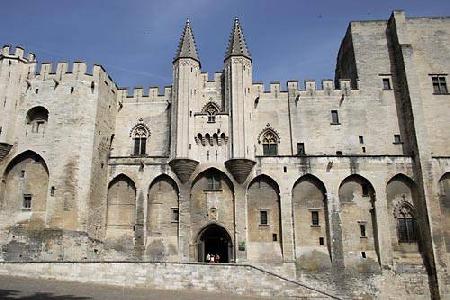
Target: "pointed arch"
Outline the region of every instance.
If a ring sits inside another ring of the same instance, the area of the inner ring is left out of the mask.
[[[150,138],[151,134],[150,128],[144,122],[143,118],[139,118],[137,123],[131,128],[130,133],[130,137],[133,139],[134,143],[133,154],[136,155],[144,155],[146,154],[146,150],[147,140]]]
[[[215,123],[216,121],[216,116],[220,111],[220,106],[216,103],[212,101],[210,101],[203,107],[202,112],[202,113],[206,113],[206,114],[208,118],[207,122],[210,123]]]
[[[265,128],[261,131],[258,137],[258,143],[263,145],[262,146],[262,151],[264,156],[273,156],[278,155],[278,145],[280,142],[280,137],[277,131],[271,127],[269,123],[268,123]]]
[[[5,170],[4,175],[5,176],[9,173],[14,166],[27,159],[31,159],[35,162],[37,163],[41,163],[45,170],[47,174],[48,175],[49,175],[49,171],[46,163],[42,156],[31,150],[27,150],[15,156],[8,164],[8,165]]]
[[[218,178],[215,180],[221,180],[225,182],[228,186],[230,190],[234,192],[234,186],[232,182],[226,173],[214,167],[210,167],[200,172],[195,178],[192,183],[192,187],[201,179],[205,177],[208,178],[208,185],[210,185],[210,178]]]
[[[378,262],[378,264],[374,263],[371,267],[379,269],[380,265],[380,258],[378,234],[377,214],[375,203],[376,199],[375,190],[373,186],[368,179],[358,174],[353,174],[343,179],[339,187],[339,200],[341,204],[342,240],[344,256],[344,263],[349,266],[357,266],[360,262],[361,257],[371,258],[373,262]]]
[[[177,184],[173,178],[166,174],[160,174],[150,183],[147,196],[148,200],[146,219],[147,237],[145,248],[150,259],[156,261],[175,261],[177,258],[179,245],[178,244],[179,216],[179,190]]]
[[[0,184],[0,200],[3,209],[12,213],[18,213],[23,210],[28,210],[34,212],[41,212],[46,210],[46,203],[48,191],[49,175],[49,171],[44,159],[40,155],[35,152],[30,150],[26,150],[13,158],[9,163],[4,171],[2,180]]]
[[[296,251],[297,260],[304,270],[308,271],[311,264],[305,262],[315,261],[319,265],[326,267],[331,267],[331,244],[327,197],[327,192],[324,183],[318,178],[311,174],[305,174],[298,179],[294,184],[292,190],[292,208],[294,231],[294,243],[300,247],[295,247]]]
[[[282,236],[281,218],[280,195],[280,191],[278,183],[268,175],[262,174],[252,179],[247,190],[247,210],[248,238],[249,242],[248,251],[248,258],[252,260],[262,262],[266,261],[277,262],[281,261],[283,256],[281,244]]]
[[[124,181],[128,183],[128,184],[134,188],[135,188],[135,182],[130,177],[123,173],[120,173],[117,175],[112,179],[110,181],[108,184],[108,188],[109,188],[115,183],[119,181]]]

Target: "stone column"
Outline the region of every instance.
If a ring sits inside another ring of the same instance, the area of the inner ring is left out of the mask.
[[[238,184],[234,185],[235,221],[234,243],[235,255],[235,259],[236,263],[241,263],[247,261],[247,249],[248,245],[247,230],[247,207],[246,190],[245,186]],[[241,250],[239,249],[241,244]]]
[[[344,268],[344,257],[343,253],[342,232],[340,210],[340,206],[338,190],[330,184],[326,186],[328,186],[327,198],[328,204],[328,215],[330,230],[330,242],[329,240],[331,250],[332,262],[333,266],[340,268]]]
[[[378,241],[378,252],[381,266],[386,265],[392,265],[393,261],[393,252],[391,240],[390,223],[390,218],[394,218],[388,211],[386,195],[386,186],[383,186],[384,183],[380,183],[376,185],[373,183],[376,194],[376,197],[374,205],[376,216],[377,229],[378,235],[375,237]]]
[[[190,182],[180,185],[179,198],[179,231],[178,236],[179,254],[179,258],[181,262],[189,262],[190,236]]]
[[[281,231],[283,258],[284,262],[294,262],[295,260],[294,242],[293,231],[292,208],[292,195],[290,191],[286,189],[280,191],[280,205],[281,227]]]

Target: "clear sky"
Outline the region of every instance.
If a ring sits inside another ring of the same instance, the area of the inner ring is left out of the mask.
[[[239,17],[253,58],[254,81],[280,81],[284,87],[286,81],[292,79],[296,80],[333,78],[336,56],[340,44],[350,20],[387,19],[393,9],[404,9],[408,16],[450,16],[450,0],[330,0],[326,1],[280,0],[127,0],[27,0],[13,1],[1,0],[0,17],[0,44],[22,45],[26,50],[36,53],[39,62],[84,61],[90,64],[97,63],[103,65],[120,87],[149,86],[162,86],[171,84],[171,64],[186,18],[190,18],[197,44],[203,71],[211,74],[222,69],[224,56],[234,16]]]

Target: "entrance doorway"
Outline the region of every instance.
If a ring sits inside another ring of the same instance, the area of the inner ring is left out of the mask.
[[[212,255],[218,254],[220,257],[220,263],[227,263],[233,261],[233,247],[231,238],[227,232],[224,228],[216,224],[212,224],[203,229],[199,234],[198,245],[198,262],[206,262],[206,256],[208,253]]]

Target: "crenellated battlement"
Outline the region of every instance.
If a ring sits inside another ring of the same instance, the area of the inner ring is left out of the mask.
[[[151,102],[155,102],[170,101],[171,98],[172,86],[165,86],[162,90],[161,88],[152,86],[146,89],[142,87],[136,87],[132,89],[124,88],[118,88],[118,99],[123,103],[128,103]]]
[[[77,61],[72,63],[64,62],[53,63],[47,62],[30,66],[29,75],[29,79],[62,81],[67,80],[79,80],[94,81],[99,84],[102,83],[110,87],[115,92],[117,89],[117,85],[103,67],[102,65],[96,64],[90,66],[86,63]]]
[[[35,62],[36,58],[35,54],[31,53],[31,52],[25,55],[25,50],[21,46],[17,46],[13,48],[9,45],[4,45],[2,48],[0,55],[0,60],[5,59],[13,59],[21,61],[25,63],[31,63]]]
[[[268,90],[265,86],[263,82],[254,82],[252,85],[254,93],[265,98],[277,98],[281,95],[289,93],[302,97],[331,96],[340,96],[344,95],[349,96],[353,93],[360,91],[351,88],[351,79],[343,79],[339,80],[339,87],[336,87],[333,79],[325,79],[321,81],[320,88],[315,80],[305,80],[303,87],[300,87],[299,81],[293,80],[289,80],[286,84],[287,90],[283,90],[279,81],[270,82]]]

